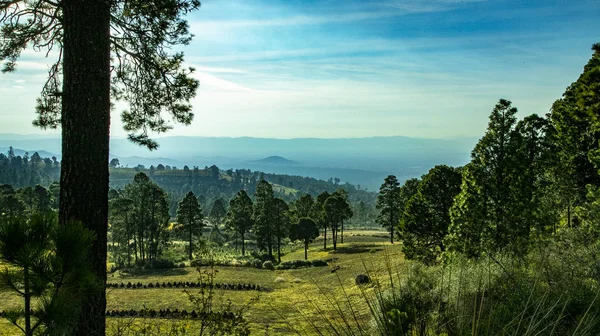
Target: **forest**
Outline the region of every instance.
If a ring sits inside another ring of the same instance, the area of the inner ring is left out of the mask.
[[[594,45],[592,57],[578,78],[545,116],[531,115],[517,119],[517,108],[503,98],[491,110],[487,130],[473,149],[470,162],[463,167],[435,166],[422,176],[401,182],[392,174],[384,180],[377,195],[333,179],[329,181],[240,170],[221,171],[217,166],[176,169],[168,166],[121,168],[116,158],[105,164],[110,167],[108,254],[109,290],[165,291],[171,288],[200,289],[200,297],[190,294],[189,310],[155,307],[119,309],[112,303],[105,316],[115,320],[132,319],[129,332],[153,319],[192,322],[214,333],[248,334],[263,329],[251,311],[265,312],[245,294],[236,304],[217,305],[225,310],[212,310],[214,292],[295,291],[293,287],[270,284],[264,272],[275,272],[283,283],[290,273],[302,271],[305,277],[323,267],[341,281],[323,277],[315,286],[333,286],[337,296],[315,294],[329,300],[333,313],[318,313],[308,325],[309,334],[371,332],[384,335],[472,335],[495,334],[520,335],[594,335],[600,332],[598,298],[600,278],[597,271],[600,234],[598,227],[598,114],[600,82],[600,45]],[[65,304],[59,293],[65,288],[72,292],[94,284],[86,267],[68,268],[83,261],[76,258],[65,264],[64,245],[75,236],[84,237],[68,251],[78,254],[94,237],[81,226],[56,227],[56,212],[60,207],[58,175],[62,165],[56,159],[16,156],[10,151],[0,156],[3,182],[0,195],[3,224],[0,231],[0,250],[3,262],[10,266],[1,275],[7,290],[18,297],[14,309],[1,312],[15,326],[36,321],[31,330],[51,330],[56,307]],[[34,297],[41,300],[43,313],[28,314]],[[78,281],[74,283],[53,280],[59,270]],[[342,317],[349,310],[362,309],[351,322]],[[243,282],[242,272],[256,272],[254,282]],[[53,266],[43,266],[48,260],[41,255],[54,250]],[[229,283],[217,280],[218,271],[229,272]],[[346,290],[358,292],[362,302],[354,303]],[[152,322],[158,333],[166,333],[166,324]],[[194,269],[200,272],[198,281],[190,281]],[[300,331],[289,325],[280,329],[292,333]],[[168,275],[171,270],[183,270],[177,278]],[[351,272],[343,282],[337,273]],[[126,307],[135,307],[136,297],[132,297]],[[309,314],[298,307],[295,314]]]
[[[39,153],[16,155],[14,147],[0,155],[0,335],[42,335],[445,335],[600,335],[600,43],[593,44],[591,58],[545,115],[520,113],[509,99],[501,98],[490,108],[487,126],[464,166],[435,165],[425,174],[401,181],[393,174],[385,177],[377,194],[332,177],[328,181],[239,169],[220,170],[217,166],[170,167],[166,165],[123,167],[110,153],[111,111],[119,107],[122,127],[129,141],[153,151],[159,146],[156,135],[170,131],[174,124],[189,126],[194,121],[193,102],[201,84],[195,68],[185,62],[182,47],[189,45],[196,31],[185,17],[201,8],[199,0],[123,1],[69,0],[0,0],[0,58],[3,73],[14,73],[31,48],[51,59],[39,98],[35,102],[35,127],[61,130],[61,159],[40,157]],[[402,13],[402,18],[445,10],[441,7]],[[332,21],[359,21],[374,17],[363,13]],[[307,25],[306,16],[292,18],[292,25]],[[334,110],[349,117],[350,102]],[[250,29],[245,20],[232,25]],[[348,98],[361,90],[343,92]],[[428,92],[427,100],[438,100]]]

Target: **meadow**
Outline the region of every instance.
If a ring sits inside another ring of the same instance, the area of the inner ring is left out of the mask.
[[[390,273],[402,273],[405,266],[401,252],[401,244],[389,244],[387,232],[379,230],[349,230],[344,235],[344,244],[338,244],[337,251],[329,244],[325,250],[321,238],[310,245],[308,253],[309,260],[328,260],[328,266],[281,270],[271,270],[237,266],[189,267],[158,270],[139,270],[132,272],[117,271],[108,274],[108,283],[140,283],[145,284],[154,283],[199,282],[200,272],[214,271],[216,283],[259,285],[262,290],[215,290],[214,310],[219,311],[231,305],[233,312],[243,308],[252,335],[335,334],[335,330],[345,330],[349,328],[360,334],[359,327],[364,331],[369,327],[372,317],[366,301],[373,292],[374,285],[359,286],[354,283],[358,274],[367,274],[378,281],[385,287]],[[183,288],[130,288],[107,288],[107,311],[152,309],[157,311],[162,309],[191,311],[196,309]],[[180,334],[194,334],[194,320],[184,320],[108,317],[107,335],[136,334],[149,334],[166,333],[178,328]],[[18,298],[10,292],[2,291],[0,295],[0,310],[19,306]],[[291,250],[282,257],[282,262],[304,259],[304,251],[302,247]],[[0,335],[18,335],[19,331],[5,321],[0,321]],[[186,288],[191,294],[200,290],[193,288]]]

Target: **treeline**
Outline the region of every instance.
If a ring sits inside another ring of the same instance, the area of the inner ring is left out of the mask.
[[[178,202],[191,190],[198,198],[200,203],[211,205],[219,199],[226,203],[240,190],[245,190],[248,195],[254,196],[260,181],[265,180],[272,184],[275,196],[287,202],[293,201],[305,193],[315,197],[320,193],[325,191],[332,193],[341,188],[347,191],[347,197],[356,216],[350,221],[353,226],[375,226],[376,211],[375,206],[376,194],[347,183],[341,184],[339,179],[333,178],[327,181],[306,177],[263,173],[246,169],[237,169],[221,170],[216,166],[207,166],[202,169],[196,166],[191,168],[187,166],[180,168],[160,164],[156,166],[145,167],[141,165],[133,168],[124,168],[119,166],[118,159],[112,159],[111,164],[111,179],[110,186],[114,189],[122,189],[139,172],[143,172],[166,192],[170,198],[169,209],[171,216],[175,218]],[[209,215],[212,207],[206,205],[203,209],[205,217]]]
[[[501,99],[492,111],[486,132],[473,149],[470,162],[463,167],[455,168],[442,165],[434,167],[420,179],[410,179],[401,186],[394,176],[388,176],[381,187],[377,202],[380,211],[377,221],[391,232],[392,243],[395,231],[403,243],[403,250],[407,258],[434,264],[446,250],[459,252],[475,259],[485,253],[511,252],[517,255],[526,255],[533,239],[540,239],[553,235],[559,226],[571,227],[586,224],[596,226],[589,211],[590,204],[597,202],[597,190],[600,185],[598,170],[598,122],[592,114],[584,118],[590,108],[577,102],[588,78],[585,74],[566,91],[563,98],[555,102],[550,113],[543,118],[534,114],[517,121],[517,108],[509,101]]]
[[[221,199],[215,200],[212,205],[205,204],[190,190],[179,200],[176,215],[171,222],[168,209],[169,197],[163,189],[143,172],[138,172],[130,183],[120,190],[111,189],[109,196],[109,248],[114,262],[122,266],[162,264],[161,256],[166,246],[173,241],[184,241],[187,245],[187,255],[189,260],[193,259],[197,242],[202,239],[204,228],[210,227],[212,233],[220,234],[222,228],[230,241],[240,242],[242,255],[245,255],[245,243],[251,237],[259,251],[265,251],[267,260],[275,260],[274,253],[281,262],[281,247],[291,241],[300,241],[304,245],[306,259],[308,244],[318,237],[321,229],[325,238],[329,229],[334,250],[337,248],[339,233],[343,244],[344,225],[354,215],[348,200],[348,194],[343,188],[331,193],[323,192],[314,198],[307,193],[290,203],[276,196],[273,185],[263,179],[259,182],[252,198],[245,190],[239,190],[227,204]],[[208,217],[204,215],[203,207],[211,207]],[[326,248],[326,238],[323,243]]]
[[[398,280],[399,286],[387,293],[377,296],[376,304],[385,318],[375,321],[382,329],[397,331],[399,335],[423,335],[432,332],[451,335],[600,335],[600,309],[597,301],[600,278],[598,271],[600,249],[600,146],[600,44],[594,44],[592,57],[577,80],[570,85],[545,116],[530,115],[518,120],[517,109],[509,100],[501,99],[492,110],[486,132],[472,151],[470,162],[463,167],[436,166],[419,179],[408,180],[401,186],[394,176],[388,176],[380,188],[377,204],[380,211],[377,221],[390,230],[390,239],[400,238],[405,258],[415,260],[406,278]]]
[[[16,155],[14,150],[11,146],[6,154],[0,152],[0,184],[9,184],[16,188],[39,185],[47,186],[54,182],[59,180],[60,176],[60,163],[56,157],[48,158],[43,158],[36,152],[30,156],[26,151],[23,156]]]
[[[577,81],[571,84],[560,99],[555,101],[549,113],[544,116],[533,114],[518,120],[516,107],[508,100],[500,99],[491,112],[487,129],[472,151],[470,162],[463,167],[455,168],[442,165],[433,168],[419,179],[409,179],[401,187],[395,176],[388,176],[381,187],[376,206],[380,211],[377,222],[391,231],[392,242],[395,234],[403,241],[403,249],[408,258],[434,263],[444,251],[458,252],[475,259],[485,253],[508,252],[525,256],[533,242],[556,234],[559,229],[586,226],[596,228],[595,205],[599,203],[600,133],[600,44],[595,44],[594,54]]]

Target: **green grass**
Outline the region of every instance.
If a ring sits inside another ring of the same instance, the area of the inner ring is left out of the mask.
[[[360,289],[354,283],[355,276],[366,272],[364,265],[368,267],[370,274],[382,279],[389,277],[385,259],[386,253],[393,262],[394,269],[401,269],[403,262],[399,244],[390,245],[384,231],[345,231],[344,244],[338,244],[338,250],[334,251],[330,243],[324,250],[322,239],[310,245],[308,255],[309,259],[332,260],[329,267],[318,267],[290,270],[279,270],[273,271],[244,267],[215,267],[218,271],[215,282],[224,283],[250,283],[273,289],[265,292],[249,291],[218,291],[219,300],[223,306],[229,299],[235,307],[242,307],[255,300],[246,315],[251,324],[252,334],[262,335],[267,327],[271,335],[276,334],[314,334],[313,323],[322,328],[328,328],[324,317],[335,323],[343,324],[341,316],[352,316],[347,300],[350,301],[360,323],[366,326],[370,321],[371,317]],[[141,309],[145,307],[151,309],[194,309],[182,289],[107,289],[108,309]],[[140,282],[197,281],[199,276],[195,268],[189,267],[167,270],[148,270],[132,275],[117,272],[108,275],[108,282]],[[19,302],[17,297],[10,293],[0,292],[0,310],[18,306]],[[304,259],[304,249],[298,249],[283,256],[281,261]],[[5,335],[8,325],[4,322],[0,322],[0,335]],[[284,278],[285,282],[276,282],[275,278]],[[333,267],[340,267],[336,272],[332,272]],[[113,319],[109,319],[109,323],[118,323]],[[333,302],[341,302],[340,308]],[[351,324],[357,323],[352,319]]]

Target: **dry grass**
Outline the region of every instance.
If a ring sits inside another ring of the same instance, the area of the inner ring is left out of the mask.
[[[322,241],[311,244],[308,255],[310,259],[330,260],[330,266],[324,267],[272,271],[245,267],[217,267],[216,283],[248,283],[257,284],[272,289],[266,292],[246,291],[218,291],[218,300],[224,305],[230,300],[235,307],[242,307],[255,300],[246,315],[251,324],[253,334],[263,334],[267,327],[271,335],[282,334],[315,334],[315,326],[327,334],[328,323],[344,326],[343,316],[348,319],[347,323],[354,326],[358,322],[366,326],[370,320],[370,315],[361,291],[354,283],[355,275],[365,273],[365,264],[371,275],[383,280],[389,277],[386,261],[386,254],[392,262],[393,272],[401,272],[404,263],[399,244],[390,245],[383,231],[369,231],[362,230],[345,232],[345,244],[339,244],[336,252],[330,247],[323,249]],[[141,309],[145,307],[153,309],[194,309],[182,289],[109,289],[107,293],[108,309]],[[141,274],[131,275],[117,273],[109,275],[108,282],[151,282],[198,281],[198,274],[195,268],[147,271]],[[18,306],[19,302],[17,297],[10,293],[0,292],[0,310]],[[304,259],[304,251],[299,249],[282,257],[282,261]],[[0,335],[9,335],[7,322],[1,321],[0,326]],[[275,282],[278,277],[285,279],[285,282]],[[116,323],[115,319],[109,319],[109,323]]]

